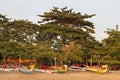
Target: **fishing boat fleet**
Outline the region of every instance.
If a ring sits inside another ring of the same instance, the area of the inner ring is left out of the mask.
[[[88,66],[82,67],[74,65],[73,65],[69,67],[67,67],[67,65],[62,66],[58,67],[55,67],[51,69],[49,68],[50,69],[47,68],[43,69],[39,68],[35,68],[35,67],[34,63],[33,65],[26,66],[22,66],[17,68],[0,68],[0,71],[5,71],[9,72],[14,70],[19,71],[23,73],[28,74],[35,72],[51,73],[64,73],[72,71],[89,71],[98,73],[103,74],[107,72],[108,70],[108,65],[102,65],[101,67],[95,66]]]

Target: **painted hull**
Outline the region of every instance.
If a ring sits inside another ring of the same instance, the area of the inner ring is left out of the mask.
[[[0,71],[4,71],[9,72],[13,69],[1,68],[0,68]]]
[[[99,73],[103,74],[107,72],[107,69],[103,70],[98,70],[98,74]]]
[[[34,69],[34,71],[46,73],[56,73],[58,71],[54,70],[50,70],[38,69]]]
[[[66,73],[68,71],[66,70],[57,70],[58,73]]]
[[[100,68],[96,69],[90,68],[86,70],[90,71],[103,74],[107,72],[108,68],[107,64],[105,68],[106,69],[102,69]]]
[[[92,72],[95,72],[103,74],[107,72],[106,68],[105,70],[97,69],[91,69]]]
[[[86,71],[86,69],[87,68],[83,67],[72,66],[67,70],[72,71]]]
[[[29,74],[33,72],[33,69],[27,70],[29,69],[20,68],[19,71],[23,73]]]

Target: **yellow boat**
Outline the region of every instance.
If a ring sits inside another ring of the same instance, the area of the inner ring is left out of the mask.
[[[66,70],[57,70],[58,73],[66,73],[68,71]]]
[[[101,67],[103,68],[87,68],[88,72],[89,71],[95,72],[103,74],[107,72],[108,68],[108,65],[104,65],[104,66]]]
[[[62,67],[57,68],[57,72],[60,73],[66,73],[68,69],[66,65],[64,68]]]

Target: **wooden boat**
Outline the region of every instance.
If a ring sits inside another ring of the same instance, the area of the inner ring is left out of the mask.
[[[33,69],[29,69],[21,68],[18,70],[23,73],[29,74],[33,72]]]
[[[107,72],[108,70],[108,65],[103,66],[105,67],[97,68],[87,68],[86,70],[99,73],[103,74]]]
[[[71,71],[86,71],[86,68],[84,67],[72,66],[70,66],[68,70]]]
[[[0,71],[10,72],[11,70],[12,69],[4,68],[0,68]]]
[[[58,73],[66,73],[68,71],[66,70],[57,70]]]
[[[61,67],[58,67],[57,70],[58,73],[66,73],[68,69],[67,70],[67,66],[63,67],[65,68]]]
[[[20,72],[29,74],[33,72],[34,68],[34,65],[30,65],[28,69],[27,66],[24,66],[19,69]]]
[[[16,71],[17,71],[21,68],[16,68],[15,70],[14,68],[11,70]]]
[[[49,73],[56,73],[58,71],[54,70],[50,70],[40,69],[34,69],[34,71],[38,72]]]

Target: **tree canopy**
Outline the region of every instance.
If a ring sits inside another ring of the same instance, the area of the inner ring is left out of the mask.
[[[120,58],[120,31],[118,31],[118,25],[116,25],[116,29],[107,29],[107,31],[104,31],[108,34],[108,38],[106,38],[102,41],[104,46],[104,48],[107,52],[106,53],[108,54],[109,58],[107,59],[112,60],[113,60],[115,61],[110,64],[118,64],[119,62],[118,61]]]
[[[94,23],[88,20],[91,18],[96,15],[94,14],[89,15],[87,14],[82,14],[79,12],[74,12],[73,9],[69,9],[66,7],[61,8],[55,7],[53,7],[50,11],[46,12],[45,11],[42,15],[40,14],[37,16],[41,18],[38,20],[38,24],[36,24],[31,21],[25,20],[12,20],[12,18],[8,18],[4,15],[0,14],[0,56],[1,60],[5,61],[8,58],[14,59],[18,59],[21,56],[22,59],[35,59],[39,62],[43,62],[50,65],[49,63],[54,64],[55,59],[56,57],[57,63],[58,64],[67,63],[71,64],[72,63],[86,62],[86,61],[90,62],[90,58],[94,58],[93,59],[95,63],[99,62],[113,64],[120,64],[119,60],[120,58],[120,32],[116,26],[116,30],[114,29],[107,29],[106,33],[110,36],[102,40],[104,41],[101,42],[97,41],[93,35],[91,35],[95,33],[94,28],[95,30]]]

